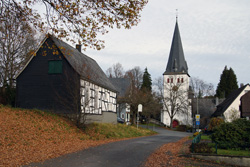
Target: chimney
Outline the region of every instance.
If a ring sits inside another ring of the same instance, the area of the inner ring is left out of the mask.
[[[244,84],[242,82],[240,85],[240,88],[244,87]]]
[[[81,44],[76,44],[76,48],[80,53],[81,51]]]
[[[219,99],[220,98],[216,97],[215,106],[219,105]]]

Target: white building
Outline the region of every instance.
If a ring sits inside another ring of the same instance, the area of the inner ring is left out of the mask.
[[[212,117],[219,117],[223,118],[226,122],[231,122],[236,119],[239,118],[240,118],[241,113],[240,112],[240,104],[241,104],[240,100],[243,95],[249,91],[250,91],[250,87],[249,84],[246,84],[246,85],[234,91],[230,94],[229,95],[223,102],[218,105],[216,110],[212,115]]]
[[[183,51],[181,39],[177,20],[176,23],[172,43],[171,48],[167,65],[166,70],[163,75],[163,93],[164,101],[163,110],[161,113],[161,122],[167,126],[171,126],[171,116],[172,118],[173,127],[180,125],[192,125],[191,101],[188,97],[189,93],[189,77],[187,63],[186,63]]]

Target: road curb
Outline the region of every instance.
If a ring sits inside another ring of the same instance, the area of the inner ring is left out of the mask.
[[[193,153],[192,152],[191,157],[199,159],[207,160],[212,161],[217,161],[222,162],[226,164],[240,166],[244,166],[249,167],[250,161],[250,157],[240,156],[235,156],[223,155],[219,155],[203,154]]]

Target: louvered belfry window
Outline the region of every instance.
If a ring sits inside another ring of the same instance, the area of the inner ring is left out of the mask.
[[[49,64],[49,68],[48,73],[51,74],[61,74],[62,72],[62,60],[52,60],[48,62]]]

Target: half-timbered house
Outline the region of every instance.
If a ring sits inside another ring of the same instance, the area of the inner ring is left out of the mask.
[[[31,58],[16,78],[17,84],[17,98],[16,103],[18,107],[25,108],[36,108],[62,114],[70,114],[87,113],[87,122],[106,122],[117,123],[116,108],[117,91],[95,60],[82,53],[81,52],[81,46],[79,45],[75,48],[51,35],[47,35],[42,42]]]

